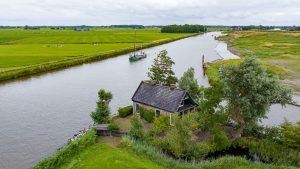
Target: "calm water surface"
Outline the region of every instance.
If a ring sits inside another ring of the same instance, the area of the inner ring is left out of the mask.
[[[12,82],[4,84],[0,84],[0,168],[7,169],[20,169],[29,168],[38,161],[52,154],[60,147],[66,144],[67,140],[75,133],[80,130],[89,126],[92,122],[89,116],[90,112],[95,109],[97,98],[97,92],[101,87],[111,91],[114,95],[111,105],[112,112],[116,113],[117,108],[123,106],[131,104],[130,100],[134,92],[141,80],[147,79],[146,73],[152,63],[153,59],[159,51],[164,49],[168,50],[170,56],[176,63],[174,67],[176,75],[180,77],[189,67],[194,67],[196,72],[198,82],[206,86],[208,85],[207,78],[202,76],[201,61],[203,53],[206,61],[211,61],[221,58],[215,49],[220,42],[216,41],[212,35],[216,35],[220,33],[211,33],[189,38],[145,50],[148,55],[146,59],[133,63],[128,63],[128,55],[124,55],[114,58],[102,61],[70,68],[65,70],[55,72],[33,77],[25,80]],[[299,108],[294,106],[289,106],[283,109],[277,105],[273,105],[268,120],[263,120],[264,124],[271,125],[276,125],[281,123],[285,117],[292,121],[300,120]]]

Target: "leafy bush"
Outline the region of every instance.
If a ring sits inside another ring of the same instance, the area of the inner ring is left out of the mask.
[[[230,146],[230,143],[227,136],[226,135],[224,131],[217,127],[213,128],[209,130],[212,136],[210,139],[211,145],[212,143],[216,151],[217,150],[221,150]]]
[[[145,142],[138,141],[131,139],[128,140],[131,142],[130,147],[133,152],[140,156],[141,156],[145,157],[154,162],[160,165],[165,168],[178,169],[277,169],[282,168],[287,169],[293,167],[281,166],[274,166],[269,164],[267,165],[262,163],[258,164],[252,162],[245,159],[241,157],[222,157],[218,159],[212,161],[206,160],[199,163],[189,162],[182,160],[174,159],[169,156],[164,154],[161,150]],[[207,145],[199,145],[200,148],[201,146],[204,150]]]
[[[50,157],[41,161],[35,166],[34,165],[33,169],[56,169],[60,167],[63,164],[67,162],[74,156],[80,152],[84,150],[88,147],[94,144],[96,139],[96,130],[94,129],[88,132],[78,140],[74,141],[70,143],[65,147],[61,149],[53,155]]]
[[[134,115],[131,120],[131,127],[128,133],[129,136],[135,139],[140,140],[144,139],[145,134],[144,133],[143,128],[143,124],[142,124],[139,116],[138,115]]]
[[[298,167],[300,167],[300,151],[296,149],[292,149],[268,139],[256,139],[244,138],[240,138],[240,139],[233,142],[233,146],[238,146],[244,148],[249,148],[250,151],[258,154],[258,155],[263,162],[274,163],[278,165],[290,165]]]
[[[126,117],[133,113],[133,108],[131,104],[130,106],[122,107],[124,108],[119,108],[118,111],[120,117]]]
[[[126,149],[131,148],[131,142],[129,137],[125,136],[123,137],[122,138],[119,145],[117,146],[120,148]]]
[[[139,113],[140,111],[140,116],[148,122],[151,123],[154,121],[155,117],[155,111],[151,109],[147,109],[142,107],[140,107]]]
[[[155,135],[163,132],[167,130],[170,126],[170,120],[168,116],[166,115],[160,115],[159,117],[155,118],[155,119],[152,126],[150,131],[151,135]]]
[[[116,123],[112,121],[108,126],[108,130],[110,131],[114,131],[115,132],[120,130],[120,126]]]
[[[283,144],[293,148],[296,148],[300,150],[300,122],[294,125],[292,123],[286,122],[285,123],[281,125],[280,131],[282,135],[282,138]]]
[[[268,139],[276,141],[280,141],[280,137],[281,137],[280,131],[278,127],[268,127],[255,124],[255,125],[246,126],[246,127],[243,131],[242,136],[245,137],[254,137],[260,139]]]

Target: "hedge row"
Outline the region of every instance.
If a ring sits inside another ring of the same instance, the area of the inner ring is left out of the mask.
[[[53,155],[52,156],[41,161],[35,166],[34,165],[33,169],[55,169],[59,168],[62,164],[66,163],[71,158],[80,152],[84,150],[88,147],[94,144],[96,139],[96,131],[97,130],[93,129],[92,130],[88,132],[78,140],[74,141],[70,143],[65,147],[61,149]]]
[[[155,117],[155,111],[151,109],[147,109],[142,107],[140,107],[139,113],[140,111],[140,116],[148,122],[151,123],[154,121]]]
[[[124,108],[119,108],[118,111],[120,117],[126,117],[132,114],[133,112],[133,107],[131,104],[130,106],[122,107]]]

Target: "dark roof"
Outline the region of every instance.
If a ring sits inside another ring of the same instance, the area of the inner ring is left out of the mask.
[[[155,84],[147,83],[142,81],[134,94],[132,98],[132,101],[136,102],[150,106],[163,110],[170,112],[174,112],[178,111],[179,107],[180,104],[186,95],[190,97],[188,93],[185,90],[179,89],[175,87],[164,86]],[[194,107],[196,104],[195,102]]]

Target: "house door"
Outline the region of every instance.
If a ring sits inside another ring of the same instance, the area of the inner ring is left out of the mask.
[[[140,108],[140,105],[136,103],[135,108],[136,113],[138,113]]]

